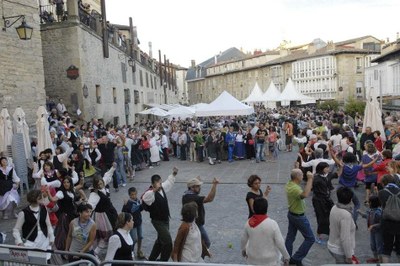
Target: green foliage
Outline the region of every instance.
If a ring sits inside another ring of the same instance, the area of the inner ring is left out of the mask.
[[[358,101],[353,98],[350,98],[348,102],[346,103],[345,108],[345,112],[351,116],[354,117],[356,113],[360,114],[364,114],[365,107],[366,103],[362,101]]]
[[[329,111],[327,110],[331,110],[338,111],[339,107],[339,103],[335,100],[330,100],[322,102],[321,101],[318,105],[318,108],[324,110]]]

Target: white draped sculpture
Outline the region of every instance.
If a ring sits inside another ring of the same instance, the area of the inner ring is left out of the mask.
[[[3,108],[0,114],[0,152],[6,152],[7,150],[7,146],[11,145],[12,143],[13,132],[12,127],[12,121],[7,109]]]
[[[13,117],[15,121],[14,122],[14,134],[21,133],[23,137],[24,147],[26,158],[26,159],[30,160],[31,158],[31,149],[29,131],[29,127],[25,119],[25,113],[22,108],[18,107],[17,107],[14,112]]]
[[[44,106],[40,106],[36,112],[37,116],[36,126],[37,128],[37,152],[38,154],[42,151],[46,149],[50,148],[54,151],[54,147],[53,147],[50,135],[49,129],[48,114],[46,109]]]

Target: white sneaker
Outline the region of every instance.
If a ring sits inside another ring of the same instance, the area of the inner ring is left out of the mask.
[[[126,187],[126,183],[124,183],[123,182],[122,187]]]

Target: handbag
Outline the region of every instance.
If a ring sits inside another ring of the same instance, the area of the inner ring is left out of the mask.
[[[254,139],[249,139],[248,142],[249,145],[254,145]]]

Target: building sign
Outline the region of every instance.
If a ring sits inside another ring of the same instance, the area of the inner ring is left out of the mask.
[[[67,74],[67,77],[72,80],[74,80],[78,78],[79,76],[79,68],[75,67],[77,66],[72,65],[66,70]]]

